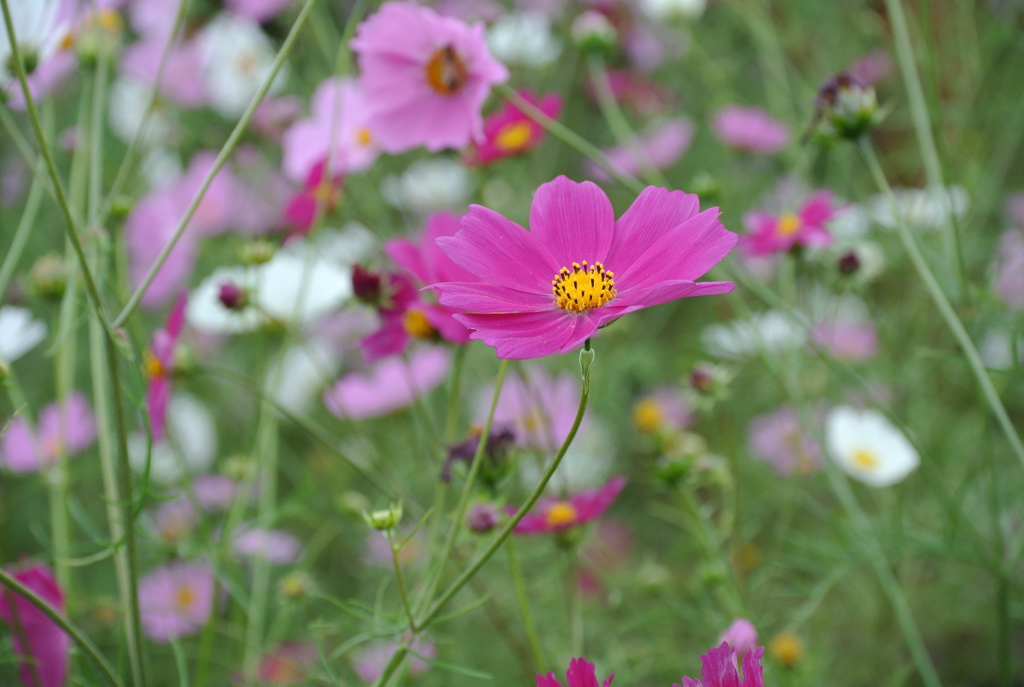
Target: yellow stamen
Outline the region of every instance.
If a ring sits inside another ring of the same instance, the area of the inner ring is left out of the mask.
[[[550,528],[564,527],[572,524],[576,522],[578,515],[576,508],[570,502],[561,501],[554,504],[549,508],[545,518],[546,523]]]
[[[858,448],[852,452],[852,460],[855,465],[865,470],[874,470],[878,465],[880,461],[878,454],[870,449]]]
[[[469,75],[466,64],[456,51],[453,46],[448,45],[434,52],[426,66],[426,78],[429,85],[438,93],[442,95],[453,95],[463,88],[468,81]]]
[[[163,377],[166,373],[166,369],[160,360],[149,350],[144,353],[143,368],[146,377],[151,380]]]
[[[500,150],[506,153],[512,153],[521,152],[529,143],[532,137],[533,129],[529,122],[523,121],[518,121],[506,125],[500,129],[494,139],[494,145]]]
[[[651,433],[658,429],[662,424],[664,417],[664,410],[660,403],[651,398],[643,398],[634,405],[633,412],[633,418],[634,424],[639,431],[645,433]]]
[[[409,335],[418,338],[430,338],[435,334],[435,330],[421,310],[415,309],[410,309],[405,314],[403,318],[403,328]]]
[[[74,46],[75,42],[75,37],[74,32],[68,31],[61,40],[59,44],[59,50],[62,51],[70,49]]]
[[[803,225],[801,218],[791,213],[786,213],[779,217],[776,226],[776,230],[778,234],[784,237],[791,236],[799,231]]]
[[[802,640],[795,633],[789,632],[781,632],[772,639],[769,646],[771,652],[776,659],[786,667],[790,667],[799,661],[802,657],[804,653],[804,646]]]
[[[124,26],[123,20],[119,12],[112,10],[104,10],[97,13],[96,22],[102,29],[111,34],[119,34],[123,32]]]
[[[360,127],[356,132],[356,140],[359,145],[364,146],[368,146],[372,143],[373,139],[371,131],[366,127]]]
[[[574,262],[571,270],[563,266],[552,282],[556,304],[564,310],[580,313],[593,308],[601,307],[615,296],[617,292],[614,286],[614,274],[606,270],[600,262],[588,267],[587,262],[583,261],[582,265]]]
[[[183,610],[187,610],[191,607],[195,600],[195,594],[192,588],[186,584],[183,584],[178,587],[176,591],[175,602],[178,607]]]

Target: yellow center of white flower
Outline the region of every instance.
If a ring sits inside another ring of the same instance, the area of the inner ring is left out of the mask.
[[[529,142],[532,136],[532,127],[527,121],[520,121],[507,124],[501,128],[494,139],[494,145],[500,150],[507,153],[512,153],[521,151]]]
[[[425,71],[428,84],[438,93],[442,95],[453,95],[463,88],[468,81],[469,75],[466,64],[451,44],[447,45],[434,52],[427,63]]]
[[[861,447],[858,447],[852,453],[852,462],[858,467],[865,470],[873,470],[880,464],[880,459],[878,455],[875,451]]]
[[[578,513],[575,507],[569,502],[561,501],[552,505],[547,512],[545,519],[547,525],[551,528],[568,526],[574,523],[578,517]]]
[[[803,227],[803,222],[799,217],[792,213],[786,213],[779,217],[776,227],[778,234],[784,237],[790,236],[798,232]]]
[[[590,266],[585,261],[581,264],[573,262],[571,270],[563,266],[552,282],[555,301],[558,307],[564,310],[580,313],[593,308],[601,307],[615,296],[617,292],[614,286],[614,274],[606,270],[600,262]]]
[[[429,338],[434,335],[435,330],[421,310],[415,309],[410,309],[405,314],[403,318],[403,328],[409,335],[418,338]]]

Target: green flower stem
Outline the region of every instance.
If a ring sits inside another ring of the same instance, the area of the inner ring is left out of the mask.
[[[949,329],[956,339],[977,381],[983,396],[994,414],[1013,451],[1024,467],[1024,446],[994,386],[977,349],[935,277],[909,229],[897,209],[896,201],[870,141],[866,138],[861,138],[858,145],[877,185],[892,207],[899,237],[918,274]]]
[[[530,118],[550,133],[599,165],[615,180],[629,190],[637,194],[643,191],[644,187],[643,183],[631,175],[624,174],[615,168],[598,148],[558,121],[549,117],[542,111],[523,98],[513,89],[506,84],[499,84],[493,87],[497,93],[514,105]]]
[[[717,565],[728,580],[727,588],[715,583],[715,592],[719,602],[731,617],[747,616],[741,590],[732,565],[726,557],[723,543],[713,525],[701,514],[699,505],[691,489],[686,485],[679,485],[680,510],[691,534],[697,542],[708,562]]]
[[[416,632],[416,625],[405,583],[400,559],[399,555],[401,550],[401,546],[396,544],[394,536],[394,531],[389,529],[386,534],[391,552],[400,594],[409,623],[410,630]]]
[[[120,327],[138,304],[141,298],[183,234],[216,175],[234,151],[253,116],[256,109],[268,91],[290,52],[314,5],[317,0],[305,0],[304,4],[274,61],[268,74],[242,116],[229,136],[184,214],[171,238],[163,248],[144,278],[132,294],[124,308],[114,320],[113,327]],[[0,0],[6,8],[7,0]]]
[[[630,126],[614,95],[604,60],[600,54],[594,53],[588,56],[588,67],[591,80],[595,88],[602,114],[618,143],[629,151],[630,155],[637,163],[646,182],[668,188],[668,183],[662,174],[651,162],[645,151],[641,147],[636,135]]]
[[[473,561],[470,565],[445,591],[437,601],[432,604],[422,619],[417,624],[417,632],[422,632],[433,622],[451,599],[468,583],[509,537],[516,526],[541,496],[575,438],[587,407],[590,390],[590,371],[595,356],[588,338],[580,355],[582,382],[581,400],[572,426],[565,440],[545,471],[531,494],[514,515],[492,539],[490,544]],[[400,644],[382,673],[374,683],[372,687],[383,687],[402,663],[415,636],[408,637]]]
[[[115,687],[123,687],[112,666],[99,652],[89,639],[46,601],[41,598],[33,591],[22,584],[5,570],[0,569],[0,583],[5,586],[35,607],[63,630],[96,665],[99,669],[107,683]]]
[[[1,302],[19,261],[29,236],[34,228],[42,196],[43,188],[42,178],[37,175],[33,179],[22,215],[12,241],[0,267],[0,300]]]
[[[534,664],[535,673],[546,674],[546,663],[543,650],[526,587],[525,580],[521,564],[518,557],[514,538],[510,537],[505,540],[505,546],[518,603]]]
[[[565,582],[566,587],[565,594],[567,608],[569,645],[572,656],[581,656],[585,653],[584,646],[585,642],[584,631],[583,602],[580,586],[578,582],[579,576],[579,564],[575,547],[565,550],[566,559]]]

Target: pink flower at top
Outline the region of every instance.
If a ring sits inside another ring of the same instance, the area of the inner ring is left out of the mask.
[[[284,221],[292,227],[289,236],[304,236],[308,234],[316,220],[318,212],[326,214],[332,211],[339,198],[342,185],[342,175],[334,175],[332,182],[325,179],[325,160],[313,166],[306,180],[305,185],[288,200],[284,210]]]
[[[878,347],[875,324],[869,320],[857,320],[839,317],[835,319],[822,321],[815,324],[812,331],[812,338],[815,343],[829,351],[834,358],[847,361],[857,361],[869,359],[876,355]]]
[[[540,500],[520,521],[513,531],[518,534],[540,534],[556,532],[584,524],[602,515],[611,505],[625,486],[627,481],[625,477],[619,476],[612,479],[605,485],[596,490],[580,492],[567,499],[548,497]],[[510,513],[514,513],[516,509],[510,508]]]
[[[758,645],[758,634],[756,629],[752,623],[745,618],[737,618],[730,625],[718,638],[718,643],[726,643],[737,655],[741,657],[750,651],[754,651]]]
[[[283,158],[282,167],[287,176],[294,181],[300,182],[306,180],[315,166],[329,159],[332,172],[339,175],[362,171],[370,167],[381,153],[373,134],[365,95],[359,83],[349,78],[330,78],[321,83],[312,97],[310,118],[296,121],[282,137]]]
[[[720,646],[710,648],[707,653],[701,656],[702,664],[701,680],[686,677],[682,678],[682,687],[764,687],[763,670],[760,661],[765,648],[761,647],[747,651],[742,661],[742,680],[737,668],[734,652],[725,641]],[[677,683],[672,687],[680,687]]]
[[[820,248],[830,245],[833,239],[825,224],[831,220],[838,209],[833,203],[832,194],[828,189],[816,193],[806,200],[796,214],[788,212],[780,215],[775,215],[759,210],[748,213],[742,218],[748,233],[742,237],[742,246],[749,255],[759,256],[785,252],[798,245],[808,248]]]
[[[155,641],[164,642],[199,632],[212,614],[215,590],[215,582],[212,570],[206,562],[176,562],[157,568],[139,579],[138,591],[142,625],[145,634]]]
[[[12,648],[18,659],[20,680],[25,687],[62,687],[66,684],[69,659],[70,639],[61,628],[25,599],[4,588],[0,588],[0,618],[12,627],[11,638]],[[64,594],[58,585],[52,570],[45,564],[36,564],[18,569],[7,569],[8,573],[60,613],[64,613]],[[15,614],[16,610],[17,620],[21,627],[20,633],[15,626]]]
[[[578,376],[567,372],[552,377],[543,367],[530,366],[525,369],[525,378],[515,373],[509,374],[504,382],[493,419],[493,426],[510,428],[513,432],[516,444],[522,447],[548,451],[558,448],[568,434],[574,421],[582,385]],[[476,419],[482,424],[485,419],[489,401],[493,394],[493,386],[483,390],[479,407],[481,411]]]
[[[411,405],[417,397],[428,393],[437,387],[446,377],[451,363],[450,353],[442,347],[422,347],[412,352],[406,360],[396,355],[379,361],[366,372],[349,372],[324,393],[324,402],[328,410],[338,417],[357,420],[385,415]]]
[[[482,107],[493,85],[508,80],[508,70],[489,53],[482,21],[470,26],[457,19],[441,16],[429,8],[393,0],[383,4],[380,10],[361,23],[351,44],[361,69],[360,81],[366,94],[367,107],[381,146],[387,152],[396,154],[422,145],[433,152],[448,148],[461,148],[483,136]]]
[[[375,683],[398,648],[394,641],[381,641],[368,644],[357,653],[353,661],[353,668],[359,678],[367,685]],[[412,643],[411,647],[414,652],[432,660],[436,654],[436,648],[433,642],[417,637]],[[408,662],[410,674],[414,676],[422,674],[429,669],[429,663],[413,655]]]
[[[183,108],[197,108],[205,104],[208,98],[203,82],[196,76],[201,72],[202,56],[199,40],[178,38],[168,54],[159,86],[159,92]],[[155,82],[168,37],[166,33],[174,24],[173,15],[164,27],[142,35],[141,39],[125,47],[120,60],[120,72],[137,79],[152,87]],[[161,2],[160,4],[173,10],[174,3]]]
[[[545,129],[512,103],[506,102],[500,110],[488,116],[484,121],[483,140],[475,143],[464,157],[465,163],[472,166],[486,166],[505,158],[523,154],[536,148],[546,135]],[[558,119],[563,105],[560,95],[553,93],[547,94],[541,100],[528,91],[520,91],[519,95],[536,107],[551,119]]]
[[[146,396],[146,403],[154,442],[160,442],[164,437],[164,429],[166,413],[171,391],[171,380],[174,364],[175,349],[184,324],[184,315],[187,302],[187,295],[183,293],[173,305],[164,327],[154,333],[144,359],[144,370],[148,381]]]
[[[570,661],[569,667],[566,673],[567,687],[598,687],[595,665],[582,658],[575,658]],[[562,683],[555,677],[553,670],[546,675],[537,674],[536,679],[536,687],[562,687]],[[604,681],[601,687],[610,687],[614,676],[613,672]]]
[[[291,4],[292,0],[225,0],[225,9],[237,15],[251,19],[259,23],[264,23],[281,13]]]
[[[776,153],[789,143],[790,131],[786,125],[774,119],[765,110],[755,107],[749,108],[733,105],[718,110],[711,125],[717,137],[727,145],[744,150],[761,153]]]
[[[1005,232],[1001,238],[996,263],[996,277],[994,285],[995,291],[1001,300],[1012,310],[1024,309],[1024,231],[1012,229]]]
[[[822,463],[820,447],[802,431],[797,413],[792,407],[784,406],[771,413],[753,418],[748,428],[749,450],[754,457],[770,464],[779,475],[787,476],[796,473],[805,474],[817,469]]]
[[[728,282],[694,282],[733,249],[737,236],[723,228],[716,208],[700,212],[698,196],[654,187],[646,188],[617,222],[607,195],[593,182],[576,183],[563,176],[538,187],[530,210],[530,232],[488,208],[472,205],[457,235],[436,242],[458,264],[475,274],[483,283],[451,282],[436,284],[441,304],[466,311],[454,317],[474,331],[471,337],[496,348],[500,359],[527,359],[571,351],[595,334],[598,328],[636,310],[690,296],[729,293],[735,286]]]
[[[612,167],[622,174],[635,176],[648,167],[656,169],[664,169],[674,164],[688,149],[694,134],[694,126],[688,119],[680,117],[666,121],[637,137],[638,151],[622,146],[604,151]],[[590,175],[602,181],[609,181],[612,179],[604,169],[592,161],[588,161],[587,170]]]
[[[74,456],[89,446],[96,437],[96,424],[85,395],[75,391],[61,403],[52,403],[41,411],[36,431],[22,418],[16,418],[0,439],[0,465],[15,473],[36,472],[53,464],[61,453]]]
[[[232,547],[235,553],[250,558],[265,558],[268,562],[276,564],[287,564],[294,563],[298,556],[301,545],[298,539],[289,533],[281,530],[270,530],[258,527],[248,527],[236,534]]]
[[[382,326],[360,343],[367,362],[403,352],[413,338],[428,339],[441,338],[454,344],[465,344],[472,332],[454,318],[455,310],[429,301],[412,286],[409,277],[415,280],[418,287],[429,286],[442,281],[473,281],[477,279],[472,273],[454,263],[436,243],[437,238],[454,236],[460,228],[460,217],[450,213],[438,213],[428,218],[423,234],[417,242],[406,239],[394,239],[385,243],[384,251],[406,274],[391,275],[392,282],[397,288],[387,307],[381,309]]]

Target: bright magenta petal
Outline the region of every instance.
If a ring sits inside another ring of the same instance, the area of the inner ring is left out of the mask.
[[[439,302],[443,305],[470,312],[487,313],[505,313],[538,312],[554,308],[554,299],[552,294],[529,293],[491,284],[450,282],[437,285],[436,290],[440,292]]]
[[[709,295],[718,295],[732,292],[736,288],[732,282],[695,282],[683,280],[664,282],[645,289],[631,290],[624,298],[640,307],[650,307],[686,297]]]
[[[582,658],[575,658],[570,661],[569,668],[567,672],[567,680],[569,687],[598,687],[594,665]]]
[[[652,186],[645,189],[636,199],[616,223],[614,239],[606,261],[606,266],[613,271],[623,270],[633,263],[660,237],[699,212],[699,199],[696,195]]]
[[[610,202],[603,190],[592,182],[575,183],[562,175],[554,180],[541,185],[536,192],[531,206],[530,219],[530,231],[549,249],[560,267],[571,267],[573,262],[582,263],[585,259],[590,264],[605,261],[612,243],[615,225],[614,212]]]
[[[597,330],[598,318],[576,315],[556,310],[538,313],[506,314],[458,314],[455,318],[475,331],[471,338],[485,341],[487,345],[496,348],[497,356],[504,359],[531,359],[569,351],[580,345]]]

